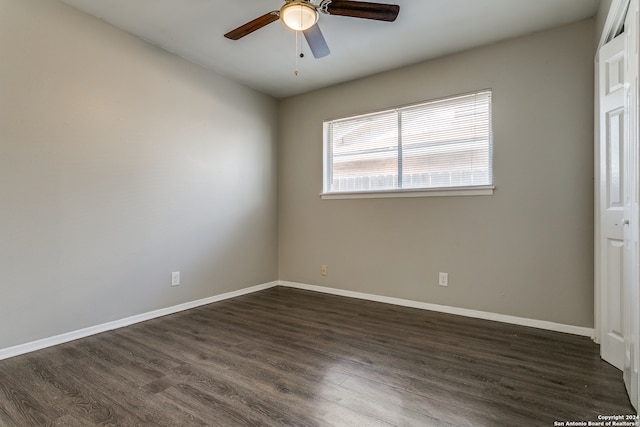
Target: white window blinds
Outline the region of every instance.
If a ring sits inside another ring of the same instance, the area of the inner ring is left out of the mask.
[[[461,95],[381,112],[325,122],[325,168],[324,193],[433,189],[487,186],[492,185],[492,152],[491,91],[481,91],[476,93]]]

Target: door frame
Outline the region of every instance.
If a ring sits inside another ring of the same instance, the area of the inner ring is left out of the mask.
[[[612,0],[603,29],[600,39],[598,40],[597,49],[612,40],[620,31],[624,25],[626,13],[630,3],[630,0]]]

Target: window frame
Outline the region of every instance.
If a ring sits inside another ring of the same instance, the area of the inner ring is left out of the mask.
[[[493,91],[491,87],[422,101],[378,110],[364,113],[323,120],[323,162],[322,191],[320,195],[322,199],[346,199],[369,198],[408,198],[421,197],[482,196],[493,195],[495,189],[494,174],[493,111]],[[490,108],[489,148],[488,159],[490,170],[490,185],[479,185],[449,187],[394,189],[356,191],[342,191],[332,192],[328,191],[330,185],[329,181],[332,167],[330,156],[331,141],[329,141],[329,127],[331,123],[351,119],[358,119],[368,116],[377,115],[400,110],[408,110],[419,106],[476,94],[490,92],[491,97]]]

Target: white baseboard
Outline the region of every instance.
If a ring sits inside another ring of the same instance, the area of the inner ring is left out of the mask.
[[[481,311],[415,301],[350,291],[320,286],[284,281],[279,281],[278,284],[282,286],[313,291],[342,296],[385,303],[402,306],[445,313],[512,324],[577,335],[594,338],[594,329],[539,320]]]
[[[220,301],[256,292],[277,286],[281,286],[307,290],[329,294],[379,302],[402,306],[489,320],[590,337],[594,337],[594,329],[494,313],[428,303],[350,291],[313,285],[284,281],[275,281],[226,293],[149,312],[66,333],[11,347],[0,349],[0,360],[6,359],[79,339],[100,333],[124,327],[134,324],[198,307]]]
[[[108,331],[128,326],[137,323],[172,314],[197,307],[267,289],[279,285],[279,281],[277,281],[244,288],[238,290],[165,308],[90,327],[23,344],[2,349],[0,349],[0,360],[6,359],[60,344]]]

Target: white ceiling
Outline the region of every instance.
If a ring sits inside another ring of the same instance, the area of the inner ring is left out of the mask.
[[[513,37],[547,29],[594,16],[600,0],[372,0],[368,1],[400,4],[401,10],[397,20],[393,23],[321,14],[319,23],[331,51],[330,56],[314,60],[302,36],[300,40],[305,57],[298,60],[299,75],[295,77],[296,61],[296,34],[277,21],[237,41],[232,41],[222,37],[225,33],[269,11],[278,10],[284,2],[280,0],[60,0],[70,5],[163,48],[264,93],[280,98],[312,90]]]

